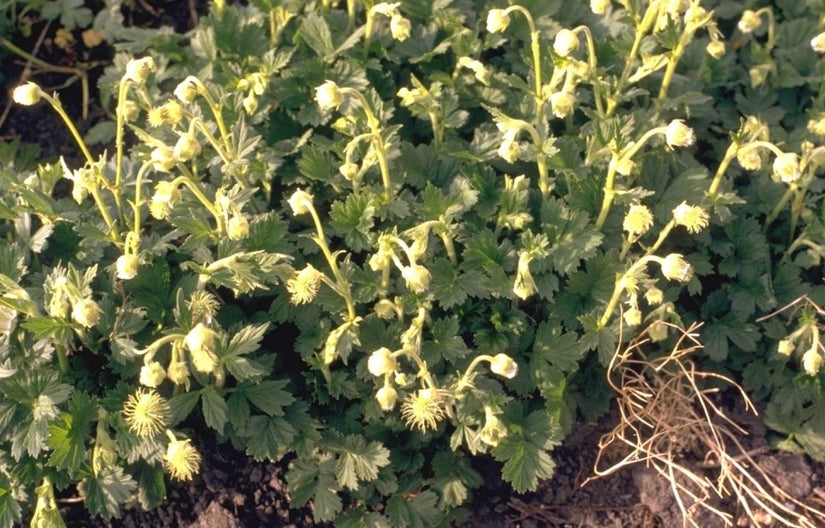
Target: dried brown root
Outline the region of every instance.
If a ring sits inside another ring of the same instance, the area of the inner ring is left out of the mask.
[[[739,440],[748,433],[730,418],[710,397],[721,382],[735,389],[747,410],[757,414],[744,390],[731,379],[716,373],[699,371],[689,356],[702,347],[697,332],[701,324],[695,324],[686,330],[669,324],[680,336],[670,353],[655,348],[656,356],[648,357],[644,350],[651,344],[646,330],[615,353],[608,368],[608,381],[618,395],[620,422],[612,431],[601,438],[592,479],[612,474],[627,466],[642,464],[653,469],[668,482],[682,515],[684,526],[700,526],[692,518],[698,509],[704,509],[719,517],[728,526],[733,526],[733,515],[712,504],[712,498],[733,498],[755,527],[765,526],[766,515],[775,523],[790,527],[814,528],[825,525],[825,513],[792,497],[777,485]],[[615,460],[617,451],[625,456],[603,469],[608,459]],[[697,456],[703,459],[703,464],[694,463]]]

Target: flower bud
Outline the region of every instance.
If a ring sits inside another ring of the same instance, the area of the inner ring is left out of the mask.
[[[291,196],[288,201],[294,215],[304,214],[309,213],[312,209],[313,196],[305,191],[298,189]]]
[[[825,31],[815,36],[810,42],[810,44],[813,50],[818,53],[825,53]]]
[[[199,154],[201,150],[201,147],[194,134],[190,133],[187,133],[180,136],[173,149],[173,156],[180,161],[187,161],[193,158]]]
[[[76,303],[75,304],[72,311],[72,318],[81,325],[87,328],[91,328],[99,321],[101,310],[98,304],[93,299],[83,299]]]
[[[258,106],[258,101],[256,97],[253,93],[249,93],[246,97],[243,98],[242,103],[243,108],[247,115],[252,115],[256,110]]]
[[[381,299],[374,305],[373,310],[381,319],[388,320],[395,318],[397,314],[396,306],[393,302],[387,299]]]
[[[313,301],[320,287],[322,275],[318,270],[308,263],[300,272],[296,272],[294,276],[286,282],[286,289],[291,295],[291,301],[294,305],[308,303]]]
[[[792,183],[796,181],[801,177],[801,173],[799,165],[799,157],[794,153],[782,153],[775,158],[773,165],[774,174],[783,182],[788,183]]]
[[[737,161],[742,168],[749,171],[753,171],[761,169],[763,164],[762,160],[762,156],[757,148],[740,148],[737,152]]]
[[[653,342],[658,342],[662,341],[666,339],[668,334],[668,326],[663,320],[658,320],[652,323],[648,329],[648,335]]]
[[[675,224],[683,226],[691,233],[697,233],[709,225],[709,215],[705,210],[698,206],[692,206],[683,201],[673,211],[673,217]]]
[[[368,359],[368,369],[371,374],[376,377],[395,372],[397,366],[397,360],[392,356],[392,352],[387,347],[381,347],[373,352]]]
[[[249,233],[249,222],[243,215],[236,215],[231,217],[227,225],[227,236],[232,240],[239,240],[247,237]]]
[[[632,236],[641,236],[647,232],[653,224],[653,216],[649,208],[642,204],[631,204],[626,214],[623,223],[623,230],[627,232]]]
[[[153,169],[162,172],[168,172],[175,167],[177,160],[172,149],[166,146],[158,146],[150,153],[150,159]]]
[[[565,91],[553,93],[550,97],[551,108],[555,117],[564,118],[572,113],[575,105],[576,100],[575,95]]]
[[[598,15],[602,15],[606,13],[607,9],[611,6],[611,0],[590,0],[590,8],[593,13]]]
[[[819,372],[822,362],[822,357],[819,352],[817,346],[813,346],[805,352],[802,358],[803,367],[806,373],[810,376],[816,376]]]
[[[184,115],[183,108],[177,101],[170,100],[160,107],[161,116],[164,123],[170,126],[175,126],[180,122]]]
[[[518,372],[518,364],[508,355],[504,353],[500,353],[493,357],[490,363],[490,370],[495,374],[510,379],[514,378]]]
[[[531,259],[528,251],[519,251],[519,258],[517,266],[517,274],[514,282],[513,293],[522,300],[526,300],[530,296],[537,292],[537,286],[529,268],[529,264]]]
[[[343,176],[343,177],[349,181],[354,181],[357,176],[358,172],[358,165],[352,162],[348,161],[339,167],[339,171]]]
[[[166,377],[166,371],[160,363],[156,361],[153,361],[148,364],[143,365],[141,368],[139,380],[141,385],[152,388],[158,387]]]
[[[331,80],[327,80],[315,89],[316,94],[315,99],[321,110],[337,109],[343,103],[343,93],[337,84]]]
[[[695,139],[695,135],[693,129],[684,124],[683,120],[674,120],[669,123],[666,129],[665,135],[667,144],[671,147],[686,147],[692,145]]]
[[[171,361],[167,370],[167,376],[171,382],[177,385],[184,385],[187,383],[189,376],[189,370],[187,364],[182,361]]]
[[[201,83],[195,76],[188,76],[181,82],[177,86],[174,91],[174,95],[182,102],[186,104],[193,102],[196,97],[199,93],[201,88]]]
[[[137,255],[129,254],[124,254],[117,258],[116,264],[117,278],[124,280],[129,280],[135,277],[137,274],[139,266],[139,260]]]
[[[394,39],[399,41],[403,41],[409,38],[411,33],[411,24],[408,19],[398,13],[396,13],[391,16],[390,23],[390,27],[391,33]]]
[[[377,391],[375,397],[383,411],[391,411],[394,407],[397,401],[397,391],[392,387],[388,386],[384,386]]]
[[[623,312],[623,318],[626,325],[631,327],[641,325],[642,315],[641,311],[638,308],[632,307]]]
[[[688,8],[685,13],[684,20],[686,26],[700,26],[708,22],[710,18],[706,9],[697,5]]]
[[[757,29],[761,26],[761,18],[757,15],[755,11],[748,9],[742,13],[742,16],[738,23],[738,28],[744,33],[751,33]]]
[[[184,339],[184,343],[190,352],[193,366],[198,372],[207,373],[213,372],[216,368],[218,359],[214,352],[214,342],[216,338],[216,333],[202,323],[198,323],[195,327],[191,329]]]
[[[153,58],[148,56],[140,59],[131,59],[126,66],[126,71],[123,77],[123,79],[131,81],[137,84],[143,84],[151,73],[155,72],[156,68]]]
[[[726,48],[724,42],[717,40],[712,40],[706,47],[706,51],[709,55],[715,59],[719,59],[725,54]]]
[[[794,352],[795,348],[794,342],[790,339],[783,339],[779,341],[777,349],[777,353],[783,356],[789,356]]]
[[[492,447],[496,447],[503,438],[507,436],[508,432],[507,428],[495,414],[489,406],[485,406],[485,424],[479,432],[478,438],[484,443]]]
[[[509,163],[513,163],[518,160],[521,151],[520,144],[512,137],[506,134],[498,150],[498,155],[503,159]]]
[[[496,33],[503,32],[509,26],[510,20],[509,15],[504,9],[491,9],[488,14],[486,22],[486,28],[489,33]]]
[[[646,302],[651,306],[660,306],[664,299],[662,290],[654,286],[650,286],[646,291],[644,295]]]
[[[689,263],[685,260],[681,254],[672,253],[666,256],[660,263],[663,275],[670,280],[675,280],[681,282],[686,282],[691,279],[693,270]]]
[[[414,263],[413,265],[404,267],[402,270],[402,276],[405,280],[408,288],[416,293],[422,293],[428,289],[431,277],[429,271],[424,267]]]
[[[568,57],[579,45],[579,40],[575,33],[569,29],[563,28],[556,35],[553,46],[555,52],[562,57]]]
[[[42,94],[40,87],[35,83],[30,81],[25,84],[16,87],[13,92],[12,96],[15,103],[26,106],[30,106],[35,104],[40,101]]]

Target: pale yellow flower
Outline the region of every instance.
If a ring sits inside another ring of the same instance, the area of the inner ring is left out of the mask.
[[[623,230],[627,232],[632,236],[640,236],[646,233],[652,227],[654,219],[652,213],[648,207],[642,204],[631,204],[623,220]]]
[[[773,165],[774,172],[782,182],[788,183],[792,183],[796,181],[801,177],[801,173],[799,165],[799,159],[796,153],[782,153],[775,158]]]
[[[572,113],[575,105],[576,100],[575,95],[566,91],[554,92],[550,97],[551,108],[555,117],[564,118]]]
[[[130,254],[126,255],[121,255],[116,261],[116,270],[118,279],[129,280],[135,277],[137,274],[139,266],[139,258],[135,255]]]
[[[751,33],[761,26],[761,18],[752,10],[748,9],[743,12],[738,24],[738,28],[744,33]]]
[[[136,392],[128,397],[123,407],[123,416],[130,430],[139,436],[145,438],[154,436],[161,432],[167,426],[171,413],[168,401],[153,390],[140,387]]]
[[[309,263],[300,271],[295,273],[293,277],[286,282],[286,288],[291,296],[291,302],[296,305],[309,303],[313,301],[317,294],[321,284],[322,276],[320,272]]]
[[[321,110],[337,109],[343,103],[343,93],[337,84],[331,80],[327,80],[315,89],[315,99]]]
[[[239,240],[247,237],[249,233],[249,221],[242,215],[233,215],[227,223],[227,235],[230,240]]]
[[[579,45],[579,40],[575,33],[569,29],[563,28],[556,35],[553,46],[555,52],[562,57],[568,57],[572,52],[576,50]]]
[[[706,51],[709,55],[715,59],[719,59],[725,54],[726,50],[725,43],[719,40],[712,40],[706,47]]]
[[[192,479],[198,472],[201,460],[201,457],[197,450],[191,445],[190,440],[176,440],[169,443],[164,458],[164,464],[170,475],[174,479],[183,481]]]
[[[391,33],[394,39],[399,41],[403,41],[409,38],[411,33],[411,24],[408,19],[398,13],[396,13],[391,16],[390,23],[390,27]]]
[[[151,361],[150,363],[144,364],[141,368],[139,379],[141,385],[148,387],[155,388],[159,386],[167,376],[166,371],[160,363],[156,361]]]
[[[402,277],[405,279],[407,287],[414,292],[421,293],[428,289],[431,277],[430,272],[423,266],[416,264],[415,264],[402,268]]]
[[[397,401],[397,392],[392,386],[384,386],[377,391],[375,397],[383,411],[391,411],[394,407]]]
[[[173,149],[173,156],[180,161],[187,161],[197,156],[201,151],[201,146],[197,139],[193,133],[185,133],[180,136]]]
[[[660,261],[661,270],[664,276],[669,279],[681,282],[686,282],[691,279],[693,270],[689,263],[684,258],[681,254],[672,253],[668,255]]]
[[[86,328],[90,328],[97,324],[100,318],[101,310],[98,304],[93,299],[84,299],[75,303],[72,312],[72,318],[78,323]]]
[[[25,84],[16,87],[12,93],[12,97],[15,103],[26,106],[30,106],[35,104],[40,101],[42,94],[40,87],[35,83],[30,81]]]
[[[692,206],[683,201],[673,211],[673,218],[676,224],[683,226],[691,233],[697,233],[709,225],[709,215],[704,209],[698,206]]]
[[[812,49],[818,53],[825,53],[825,31],[816,35],[810,42]]]
[[[291,196],[288,201],[294,215],[305,214],[311,212],[313,201],[313,196],[305,191],[298,189]]]
[[[155,63],[152,57],[147,56],[139,59],[131,59],[126,66],[126,71],[123,78],[138,84],[144,83],[150,74],[153,73],[156,69]]]
[[[509,15],[504,9],[491,9],[488,14],[486,22],[486,28],[489,33],[496,33],[503,32],[509,26],[510,20]]]
[[[499,353],[493,357],[490,363],[490,369],[493,373],[508,379],[514,378],[518,372],[518,364],[508,355],[504,353]]]
[[[795,349],[795,345],[791,339],[782,339],[778,344],[777,353],[784,356],[790,356]]]
[[[392,356],[392,352],[387,347],[382,347],[372,352],[368,360],[368,370],[372,375],[376,377],[395,372],[397,366],[397,360]]]
[[[805,352],[802,358],[803,367],[806,373],[810,376],[815,376],[818,374],[822,364],[822,357],[817,347],[813,346]]]
[[[193,76],[189,76],[177,85],[173,93],[180,101],[186,104],[193,102],[195,98],[199,93],[202,85],[199,79]]]
[[[436,429],[440,421],[444,418],[445,414],[441,397],[435,389],[421,389],[407,396],[402,405],[401,414],[407,425],[412,428],[417,428],[423,433],[430,429]]]
[[[684,121],[676,119],[670,122],[666,129],[665,135],[667,144],[671,147],[686,147],[692,145],[695,139],[695,135],[693,129],[685,125]]]
[[[606,13],[607,9],[611,6],[611,0],[590,0],[590,7],[591,11],[595,14],[601,15]]]
[[[508,431],[504,423],[500,420],[489,406],[485,406],[485,421],[484,425],[478,434],[478,438],[484,443],[492,447],[497,446],[502,439],[507,436]]]
[[[217,366],[218,359],[214,351],[214,343],[217,336],[216,332],[202,323],[198,323],[195,327],[193,327],[185,337],[184,342],[190,353],[193,366],[198,372],[207,373],[213,372]]]

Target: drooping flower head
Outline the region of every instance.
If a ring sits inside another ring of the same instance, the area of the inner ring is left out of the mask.
[[[514,378],[518,372],[518,364],[508,355],[504,353],[499,353],[493,357],[490,363],[490,369],[493,373],[509,379]]]
[[[562,57],[568,57],[572,52],[576,50],[579,45],[579,40],[575,32],[565,28],[563,28],[556,35],[553,46],[555,52]]]
[[[510,21],[509,14],[503,9],[491,9],[488,14],[486,22],[486,28],[489,33],[497,33],[505,31],[509,25]]]
[[[26,106],[30,106],[39,102],[42,97],[42,92],[39,86],[35,83],[30,81],[22,85],[16,87],[12,93],[12,97],[15,103]]]
[[[677,120],[670,121],[666,129],[665,135],[667,144],[671,147],[686,147],[692,145],[695,139],[695,134],[692,128],[688,127],[683,120]]]
[[[337,109],[343,103],[343,94],[339,86],[335,82],[328,80],[322,84],[315,88],[315,99],[321,110]]]

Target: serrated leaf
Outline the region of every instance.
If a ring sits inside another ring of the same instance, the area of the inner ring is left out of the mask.
[[[206,388],[200,391],[203,414],[207,425],[222,435],[223,429],[228,421],[228,407],[226,402],[222,396],[218,393],[216,389],[210,388]]]
[[[284,416],[284,407],[288,406],[296,399],[288,392],[283,390],[288,384],[289,380],[267,380],[257,384],[242,388],[242,392],[253,405],[270,416]]]
[[[161,465],[150,465],[142,462],[138,464],[134,474],[138,480],[138,500],[142,508],[146,510],[151,510],[162,504],[166,497],[166,488],[165,473]]]
[[[291,447],[296,431],[288,420],[278,417],[252,416],[249,420],[244,434],[249,437],[246,452],[257,461],[268,460],[276,461],[281,459]]]
[[[72,472],[78,469],[87,458],[86,441],[88,433],[97,416],[97,403],[84,393],[76,392],[70,401],[68,412],[62,413],[58,420],[49,426],[49,435],[45,442],[53,451],[46,465]]]
[[[395,494],[387,500],[386,510],[394,528],[430,528],[435,525],[439,512],[436,506],[438,497],[434,492],[428,490],[420,492],[409,498],[401,494]]]
[[[130,280],[123,283],[124,288],[130,297],[130,301],[135,305],[146,309],[147,316],[155,323],[159,323],[164,320],[170,294],[170,288],[171,274],[169,265],[165,260],[158,258],[149,264],[140,266],[137,276]]]
[[[171,425],[174,426],[186,419],[195,407],[196,406],[200,396],[198,392],[188,392],[173,396],[169,401],[172,410]]]
[[[21,506],[13,496],[11,483],[5,473],[0,472],[0,528],[10,528],[17,523],[21,522]]]
[[[335,472],[337,480],[342,487],[355,490],[359,489],[359,481],[371,482],[377,479],[380,468],[389,464],[390,451],[379,442],[367,442],[361,435],[349,435],[338,440],[329,448],[338,455]]]
[[[434,320],[431,329],[431,338],[422,343],[423,352],[428,362],[432,359],[436,361],[442,358],[451,363],[468,355],[470,351],[460,334],[461,330],[458,317],[450,317]]]
[[[301,25],[296,36],[309,46],[319,57],[324,58],[333,54],[335,50],[330,29],[325,19],[321,16],[313,12],[309,12],[302,17]]]
[[[505,411],[505,416],[512,423],[508,427],[509,434],[493,449],[493,455],[496,460],[503,462],[502,477],[512,485],[514,490],[520,493],[533,490],[537,487],[540,479],[551,478],[555,469],[555,464],[547,451],[555,439],[549,418],[544,411],[535,411],[525,416],[519,403],[509,405]]]
[[[96,474],[89,477],[84,481],[86,494],[85,499],[86,507],[92,515],[99,515],[106,520],[120,517],[120,505],[128,501],[137,487],[137,484],[131,476],[124,473],[123,467],[118,466],[109,466],[102,469]]]
[[[531,362],[541,361],[564,372],[573,372],[578,369],[579,363],[587,349],[579,344],[577,335],[572,332],[564,332],[557,322],[544,321],[540,324],[535,337]]]
[[[333,520],[338,512],[342,510],[342,501],[336,492],[334,473],[335,462],[330,456],[322,460],[314,460],[299,459],[292,463],[286,475],[291,496],[290,505],[294,507],[304,505],[309,501],[314,499],[313,511],[315,520],[323,522]]]
[[[332,204],[330,218],[332,227],[339,235],[343,236],[346,243],[352,251],[359,252],[369,249],[372,245],[374,236],[369,232],[374,224],[375,208],[372,204],[372,200],[367,194],[350,194],[345,201],[337,201]]]

